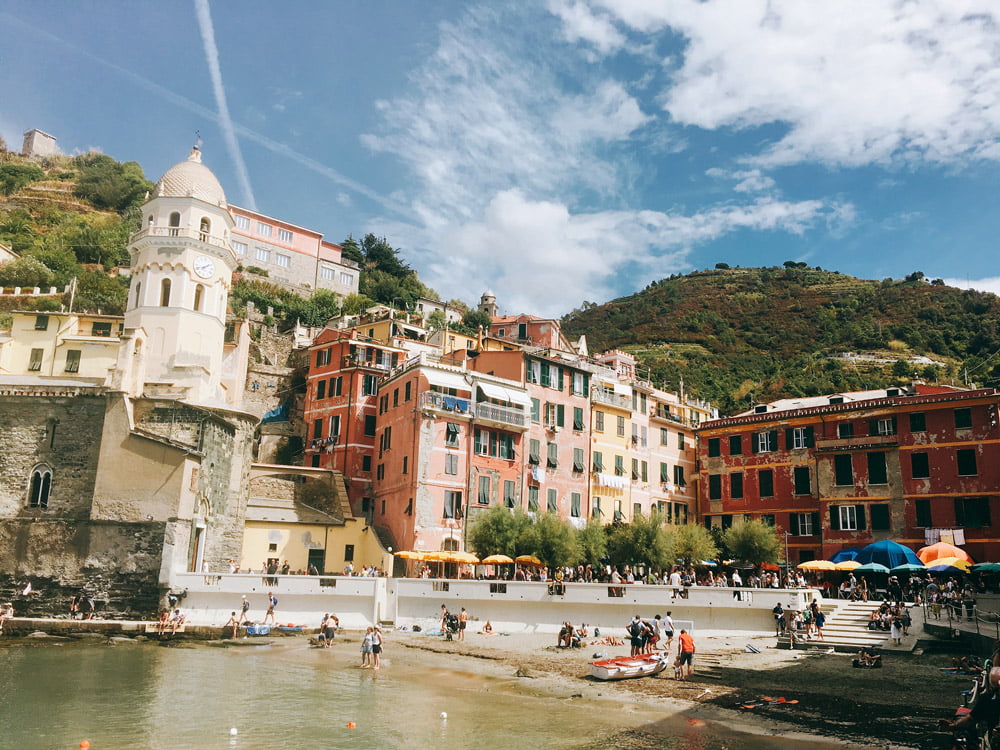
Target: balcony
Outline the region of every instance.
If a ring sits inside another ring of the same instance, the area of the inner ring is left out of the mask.
[[[660,408],[655,409],[650,409],[649,417],[653,419],[680,425],[685,425],[688,423],[681,417],[673,414],[667,410]]]
[[[478,423],[489,423],[506,428],[515,428],[526,431],[528,421],[527,416],[523,408],[502,406],[490,403],[476,403],[475,408],[475,415]]]
[[[862,449],[867,448],[890,447],[898,445],[898,435],[891,435],[859,436],[851,438],[816,440],[816,451],[838,451]]]
[[[180,227],[153,226],[141,230],[130,236],[130,244],[147,237],[158,237],[192,239],[217,247],[229,249],[229,245],[223,238],[189,228]]]
[[[349,356],[342,357],[341,365],[341,369],[346,370],[359,368],[373,370],[382,373],[388,373],[391,368],[390,364],[379,362],[366,360],[362,358]]]
[[[425,392],[422,396],[420,404],[422,408],[429,408],[438,411],[451,413],[465,417],[471,417],[472,413],[470,399],[457,397],[435,392]]]
[[[600,388],[596,388],[592,386],[590,391],[592,402],[616,407],[625,410],[631,410],[631,399],[628,395],[618,394],[611,390]]]

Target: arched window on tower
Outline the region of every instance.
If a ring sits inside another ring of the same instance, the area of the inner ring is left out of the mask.
[[[179,232],[180,222],[180,214],[177,212],[172,212],[169,217],[169,225],[170,229],[169,234],[171,236],[178,236]]]
[[[47,508],[51,489],[52,472],[50,468],[44,464],[36,467],[32,470],[29,492],[29,503],[30,507],[34,507]]]
[[[207,241],[211,230],[211,224],[210,220],[206,217],[202,217],[200,223],[200,237],[201,241]]]
[[[193,309],[196,311],[202,311],[202,307],[204,295],[204,287],[202,284],[198,284],[195,289]]]
[[[161,281],[160,298],[160,306],[165,307],[170,305],[171,282],[170,279],[164,279]]]

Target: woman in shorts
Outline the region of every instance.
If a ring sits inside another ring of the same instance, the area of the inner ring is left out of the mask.
[[[372,659],[374,635],[373,637],[374,628],[369,626],[362,642],[361,649],[362,660],[361,667],[366,668],[372,666]]]
[[[380,655],[382,651],[382,634],[380,628],[375,626],[372,635],[372,650],[373,668],[377,671],[380,667]]]

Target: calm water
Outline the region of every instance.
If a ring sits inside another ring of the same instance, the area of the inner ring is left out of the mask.
[[[94,750],[129,748],[256,750],[344,748],[422,750],[552,748],[602,748],[622,743],[622,730],[637,727],[665,736],[650,745],[678,750],[805,748],[816,744],[777,742],[772,738],[743,736],[721,727],[674,718],[662,722],[662,713],[640,713],[623,706],[532,695],[524,680],[499,679],[413,665],[409,653],[389,654],[389,663],[378,673],[358,669],[355,644],[340,644],[330,652],[301,646],[253,648],[165,648],[152,645],[71,645],[0,648],[0,747],[21,750],[75,748],[86,738]],[[230,727],[238,728],[238,736],[230,737]]]

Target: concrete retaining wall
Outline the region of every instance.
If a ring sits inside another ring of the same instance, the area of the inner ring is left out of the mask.
[[[544,582],[304,576],[263,577],[259,574],[210,575],[189,573],[172,575],[172,591],[186,594],[179,604],[193,624],[219,626],[227,620],[233,610],[239,610],[245,594],[251,603],[250,618],[262,622],[269,590],[278,597],[277,622],[318,626],[325,611],[336,614],[345,628],[356,629],[385,620],[399,626],[438,627],[441,603],[456,613],[464,606],[475,624],[490,620],[496,630],[511,632],[557,632],[563,621],[600,627],[603,632],[620,636],[635,613],[647,619],[670,612],[676,622],[693,623],[693,629],[767,631],[773,629],[772,607],[779,601],[783,608],[803,609],[814,598],[822,600],[822,592],[810,589],[745,589],[698,587],[675,589],[665,586],[632,585],[612,587],[604,584],[566,584],[562,594]]]

